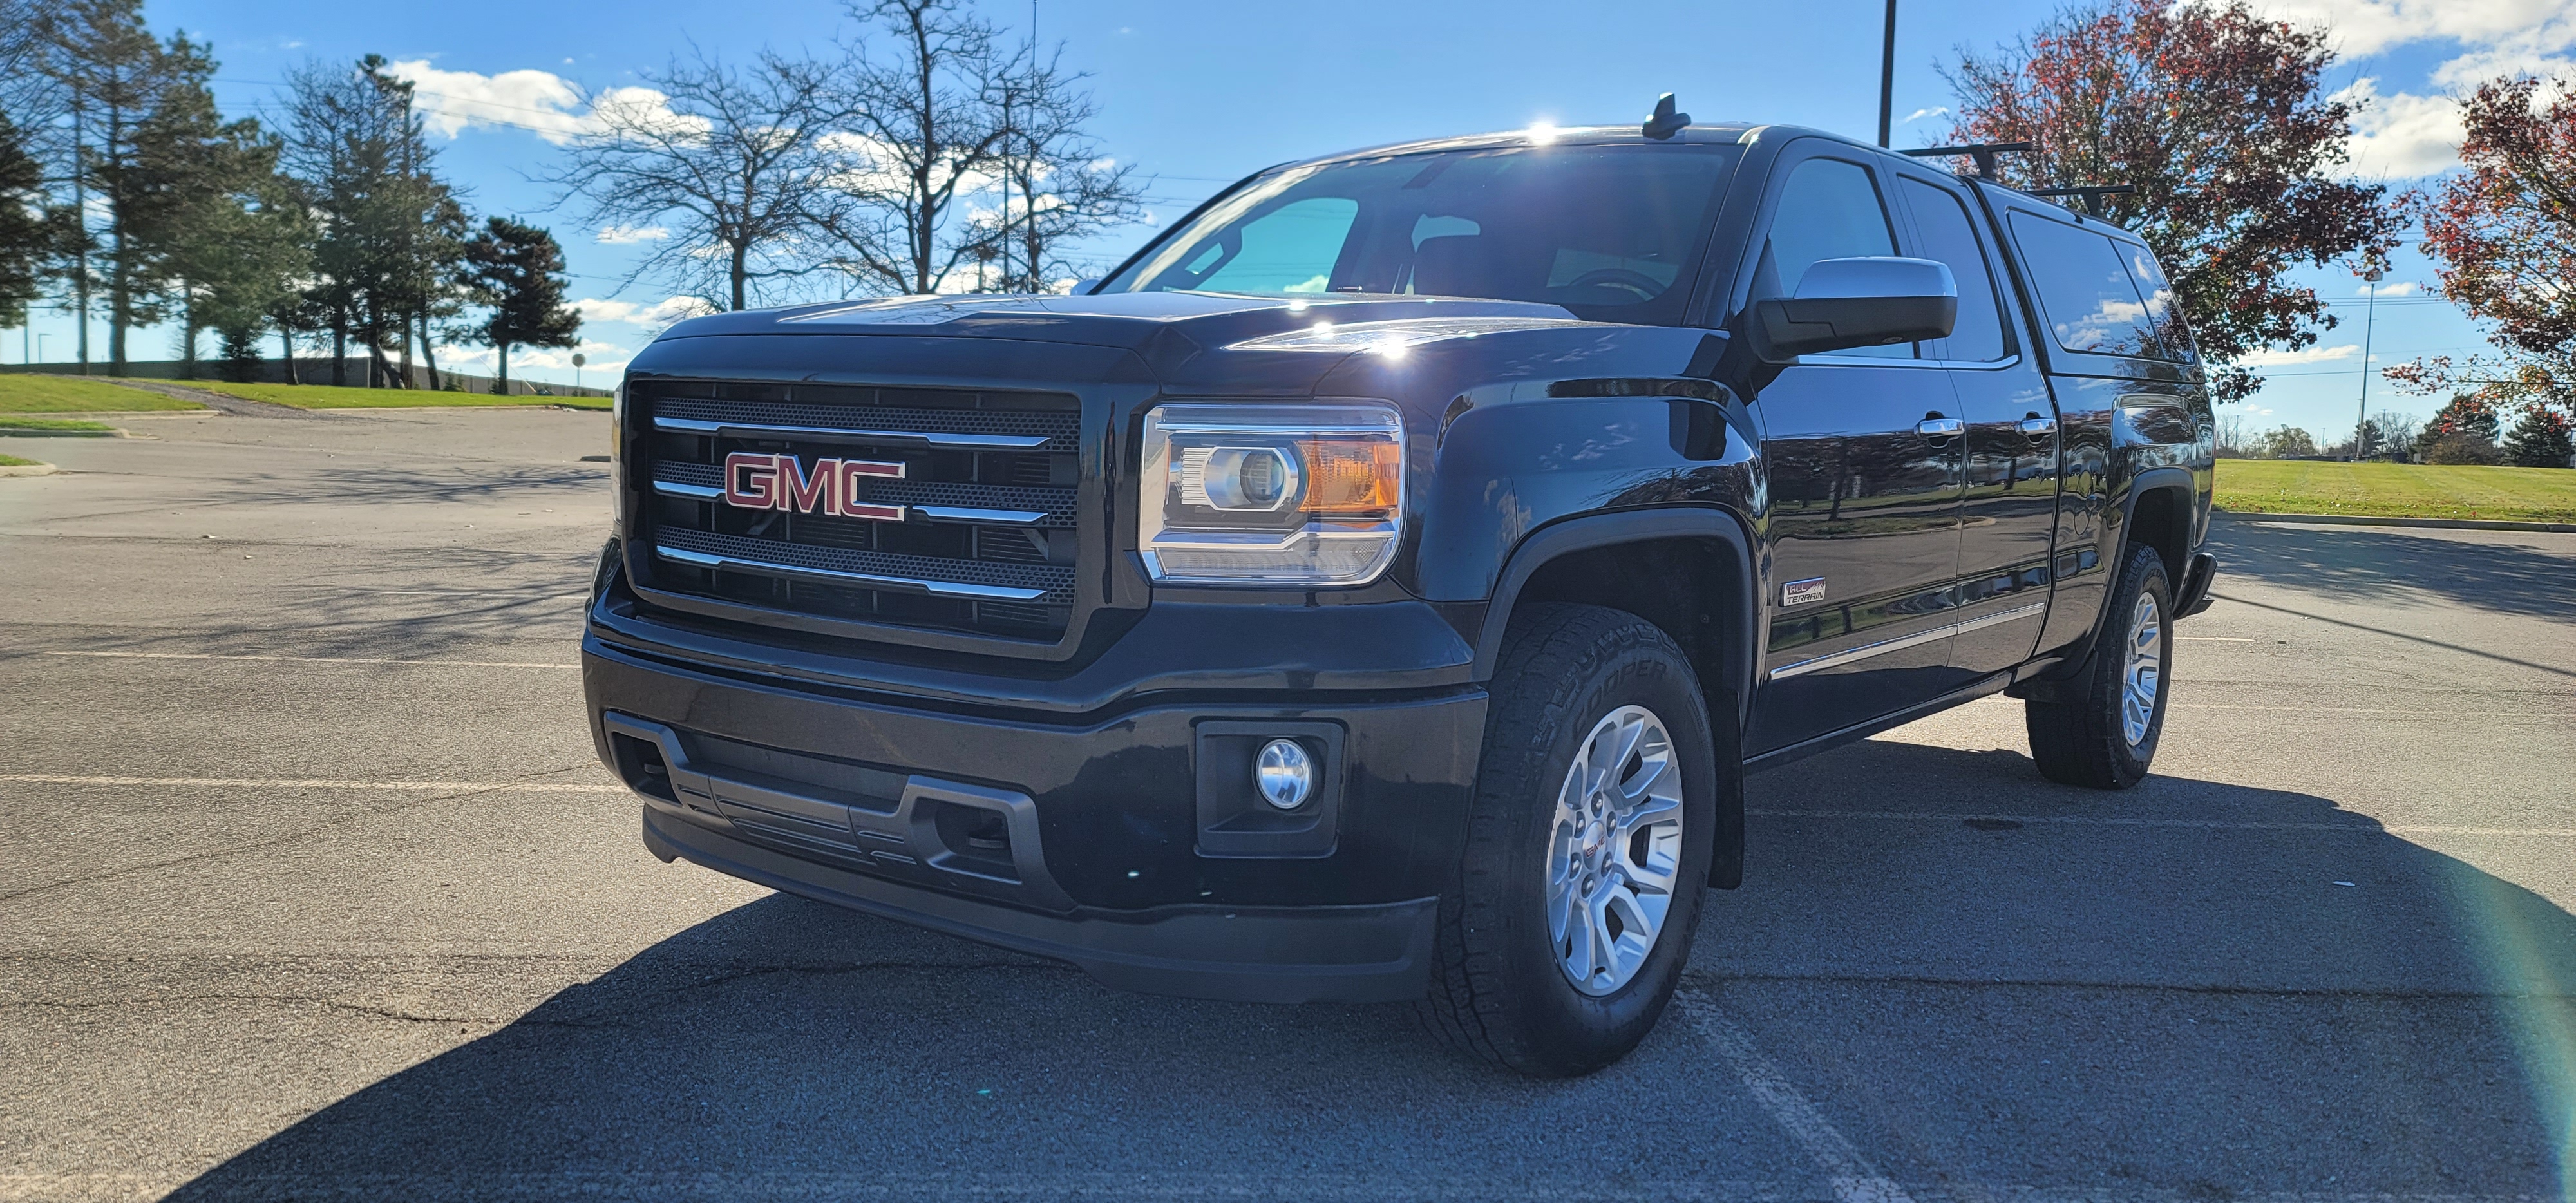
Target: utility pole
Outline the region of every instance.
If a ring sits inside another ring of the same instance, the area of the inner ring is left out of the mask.
[[[75,321],[81,374],[89,375],[89,271],[88,254],[89,232],[85,190],[85,114],[84,79],[74,82],[72,93],[73,138],[72,156],[73,212],[77,224],[74,254]]]
[[[2367,421],[2367,402],[2371,373],[2371,350],[2372,334],[2375,322],[2375,301],[2378,283],[2384,276],[2384,272],[2375,268],[2365,273],[2366,301],[2365,335],[2359,407],[2360,413],[2357,422],[2353,462],[2357,464],[2362,461],[2366,453]]]
[[[1891,147],[1892,117],[1892,91],[1897,21],[1897,0],[1886,0],[1882,58],[1882,71],[1877,144],[1882,148]]]

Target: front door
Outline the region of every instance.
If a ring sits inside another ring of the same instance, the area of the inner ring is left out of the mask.
[[[1765,681],[1749,748],[1758,754],[1926,702],[1953,687],[1949,655],[1964,475],[1959,406],[1945,370],[1910,345],[1806,357],[1785,369],[1756,399],[1769,473],[1769,624],[1764,652]],[[1821,259],[1897,254],[1882,173],[1863,156],[1841,157],[1820,141],[1812,154],[1791,147],[1776,170],[1750,296],[1792,295],[1807,266]]]

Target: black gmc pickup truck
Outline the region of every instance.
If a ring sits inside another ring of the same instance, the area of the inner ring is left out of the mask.
[[[1226,190],[1078,295],[908,298],[722,314],[677,325],[631,363],[615,411],[617,525],[599,566],[582,652],[598,753],[639,794],[648,849],[775,888],[1075,964],[1114,987],[1217,999],[1413,1001],[1441,1039],[1527,1074],[1581,1074],[1623,1056],[1657,1020],[1686,961],[1705,887],[1735,888],[1745,864],[1742,776],[2001,691],[2023,700],[2035,763],[2053,781],[2120,789],[2147,773],[2165,711],[2173,622],[2206,605],[2213,428],[2203,371],[2164,275],[2137,237],[2053,203],[1812,129],[1648,122],[1407,144],[1267,169]]]

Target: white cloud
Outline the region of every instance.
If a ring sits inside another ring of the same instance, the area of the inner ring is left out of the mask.
[[[598,114],[606,110],[629,122],[686,130],[706,128],[703,120],[670,113],[665,94],[649,88],[619,87],[587,95],[579,86],[552,72],[534,69],[513,70],[495,75],[436,69],[425,58],[392,63],[388,72],[414,85],[414,107],[423,114],[429,129],[452,139],[470,126],[495,126],[526,129],[559,146],[599,128]]]
[[[669,235],[667,227],[657,225],[649,226],[634,226],[612,225],[603,228],[597,232],[597,242],[609,245],[624,245],[668,239]]]
[[[2459,105],[2449,97],[2406,94],[2379,96],[2376,77],[2363,77],[2336,95],[2357,108],[2354,134],[2346,143],[2349,173],[2369,177],[2412,178],[2447,170],[2457,164],[2457,153],[2463,134]]]
[[[510,367],[514,379],[531,368],[569,373],[575,371],[570,357],[578,352],[587,360],[580,370],[586,378],[593,373],[608,373],[603,379],[613,380],[614,374],[632,358],[633,352],[626,347],[602,341],[584,341],[573,348],[552,348],[514,347],[510,355]],[[459,368],[476,374],[492,375],[497,365],[497,351],[488,347],[460,347],[442,354],[442,366]]]
[[[439,70],[424,59],[395,62],[388,72],[414,85],[415,107],[423,113],[430,129],[452,139],[470,125],[498,125],[530,129],[559,145],[583,130],[583,118],[575,112],[585,100],[577,86],[550,72],[526,68],[489,76],[472,72]]]
[[[2263,0],[2255,6],[2267,15],[2330,28],[2342,55],[2361,58],[2412,42],[2439,40],[2455,42],[2472,51],[2521,43],[2555,52],[2576,44],[2576,0]]]
[[[2394,297],[2412,295],[2419,287],[2418,283],[2410,281],[2382,284],[2375,287],[2366,282],[2360,285],[2354,295],[2366,297],[2374,295],[2381,297]]]
[[[2257,0],[2256,7],[2266,15],[2327,28],[2346,59],[2362,59],[2411,44],[2432,43],[2451,55],[2429,73],[2428,82],[2437,89],[2460,93],[2497,76],[2525,74],[2547,77],[2576,74],[2576,0]],[[2353,175],[2409,179],[2455,167],[2460,125],[2455,104],[2444,96],[2407,93],[2379,96],[2374,79],[2364,78],[2341,96],[2365,104],[2356,122],[2358,133],[2348,144]]]
[[[2336,346],[2317,346],[2291,351],[2267,349],[2259,350],[2241,357],[2236,362],[2236,366],[2253,367],[2279,367],[2327,363],[2357,358],[2361,352],[2358,345],[2347,344]]]
[[[715,312],[714,308],[701,298],[690,296],[673,296],[648,305],[612,299],[586,298],[574,301],[573,305],[587,322],[617,322],[657,328],[688,318]]]
[[[1901,124],[1909,124],[1928,117],[1946,116],[1951,114],[1952,110],[1945,105],[1919,109],[1902,120]]]

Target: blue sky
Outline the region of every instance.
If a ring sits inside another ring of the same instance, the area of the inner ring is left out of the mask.
[[[1881,8],[1877,0],[1591,5],[1505,1],[1318,0],[1262,4],[1169,0],[1037,0],[1038,33],[1094,78],[1103,147],[1152,176],[1150,212],[1159,225],[1245,172],[1280,160],[1415,137],[1527,126],[1636,121],[1665,89],[1698,117],[1797,122],[1869,137],[1874,131]],[[824,0],[532,4],[461,0],[434,5],[351,4],[343,0],[149,0],[153,26],[210,39],[222,63],[217,94],[228,112],[270,112],[282,73],[306,60],[349,61],[372,51],[417,66],[448,171],[478,212],[506,212],[553,227],[571,258],[592,365],[614,365],[649,339],[672,308],[650,281],[616,291],[638,246],[607,243],[537,183],[559,152],[540,129],[577,121],[584,95],[619,86],[693,44],[721,56],[824,44],[851,28],[842,7]],[[2373,99],[2357,149],[2363,169],[2402,185],[2448,164],[2452,120],[2440,94],[2494,70],[2563,67],[2576,40],[2576,0],[2270,0],[2274,12],[2331,26],[2348,52],[2329,84]],[[1900,147],[1937,140],[1951,96],[1935,68],[1963,45],[1985,48],[2039,22],[2056,6],[2034,0],[1904,0],[1895,99]],[[2244,410],[2251,429],[2294,423],[2321,433],[2350,429],[2361,379],[2362,282],[2337,269],[2311,278],[2352,319],[2310,352],[2267,367],[2274,379]],[[2431,268],[2408,254],[2377,311],[2371,357],[2380,364],[2481,346],[2476,328],[2445,303],[2422,296]],[[47,358],[67,358],[71,322],[39,317]],[[1029,0],[1000,0],[980,11],[1019,30],[1032,20]],[[2432,404],[2373,383],[2373,406],[2429,412]],[[1150,232],[1140,225],[1102,241],[1099,257],[1111,261]],[[523,350],[513,374],[569,381],[571,368],[531,362]],[[166,355],[169,336],[157,331],[136,338],[137,357]]]

